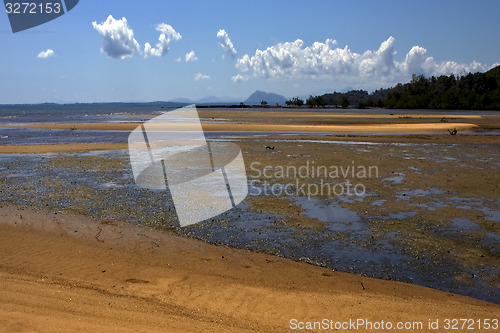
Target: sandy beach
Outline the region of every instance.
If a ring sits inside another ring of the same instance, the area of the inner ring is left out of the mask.
[[[281,125],[267,123],[261,124],[215,123],[205,123],[202,128],[206,131],[236,131],[240,132],[251,131],[276,132],[299,132],[348,133],[384,133],[388,132],[392,133],[439,132],[444,132],[450,128],[455,128],[459,130],[470,130],[478,126],[470,123],[449,123],[443,124],[439,123],[417,124],[407,124],[355,125],[302,125],[280,124]],[[56,129],[87,130],[111,130],[130,131],[141,125],[138,123],[117,123],[113,124],[96,123],[92,124],[40,124],[16,126],[23,128]],[[175,127],[169,128],[162,124],[157,126],[157,130],[181,130],[189,128],[190,124],[175,124]],[[151,126],[153,131],[156,128]]]
[[[52,180],[58,191],[46,194],[47,202],[57,202],[63,194],[75,201],[63,212],[47,207],[13,205],[6,203],[0,209],[0,274],[2,281],[0,292],[0,332],[25,331],[49,332],[81,330],[85,331],[176,332],[286,332],[292,330],[291,322],[316,322],[325,319],[338,323],[361,319],[372,322],[415,322],[423,325],[417,332],[447,332],[443,325],[445,318],[499,319],[500,308],[497,304],[406,283],[370,278],[247,250],[213,245],[167,231],[120,221],[89,217],[79,200],[93,198],[90,190],[80,186],[66,191],[59,181]],[[399,159],[409,153],[404,145],[433,144],[446,148],[458,144],[472,154],[479,144],[485,152],[499,143],[498,135],[466,135],[462,131],[496,129],[500,118],[465,116],[451,123],[439,122],[438,115],[423,119],[417,115],[402,119],[387,115],[374,115],[370,121],[360,116],[273,113],[264,118],[248,112],[237,122],[235,112],[208,113],[202,110],[204,131],[237,131],[288,132],[286,139],[269,136],[242,140],[238,143],[247,158],[272,165],[302,165],[298,156],[307,155],[310,159],[330,165],[355,158],[358,163],[367,165],[378,155],[378,165],[384,177],[408,173],[402,185],[395,184],[388,190],[383,180],[367,180],[367,186],[380,194],[366,201],[349,204],[349,208],[376,215],[399,213],[400,209],[415,210],[412,206],[388,198],[407,188],[431,188],[437,184],[451,194],[455,191],[494,202],[498,173],[491,174],[489,160],[474,161],[475,171],[443,161],[459,158],[463,152],[458,150],[441,160],[433,161],[434,152],[419,148],[423,155],[415,172],[407,173],[408,168],[413,168],[412,159]],[[62,168],[80,178],[90,169],[102,170],[128,168],[126,161],[89,155],[81,157],[77,153],[128,149],[126,143],[85,143],[1,145],[0,154],[48,154],[46,168]],[[472,269],[481,255],[482,265],[498,266],[498,257],[457,240],[442,241],[415,224],[382,219],[373,223],[370,230],[376,238],[396,231],[415,239],[401,243],[417,259],[430,249],[442,260],[454,260]],[[279,222],[297,228],[298,232],[324,233],[325,224],[307,216],[305,210],[283,198],[248,197],[249,211],[284,216]],[[463,210],[457,213],[454,207],[439,207],[438,211],[422,213],[424,226],[436,223],[444,225],[456,214],[464,214],[491,233],[498,233],[498,225],[484,220],[487,216]],[[16,125],[16,128],[131,131],[140,123],[53,123]],[[369,150],[350,145],[329,145],[329,141],[371,143]],[[431,134],[446,131],[450,126],[460,130],[457,136]],[[440,330],[428,328],[428,320],[441,322]],[[379,197],[388,199],[383,208],[375,204]],[[272,152],[266,152],[265,145],[272,142],[277,148]],[[226,119],[223,123],[206,120],[215,117]],[[388,135],[364,135],[365,131]],[[498,285],[498,279],[491,278],[491,285]],[[335,134],[345,130],[353,135]],[[455,278],[468,281],[462,274]],[[433,170],[442,170],[445,178]],[[20,194],[30,188],[18,188]],[[360,332],[371,332],[361,327]]]
[[[0,261],[2,284],[0,291],[1,331],[99,331],[142,332],[151,331],[174,332],[289,332],[291,319],[306,322],[327,319],[340,322],[361,319],[375,321],[410,322],[424,322],[423,332],[437,332],[425,328],[429,320],[452,318],[498,318],[500,310],[497,305],[417,286],[356,276],[268,255],[210,245],[203,242],[122,222],[94,219],[54,212],[43,212],[17,207],[1,207],[0,212]]]
[[[312,134],[304,134],[289,136],[293,138],[307,140],[322,140],[360,142],[391,143],[434,143],[453,144],[457,143],[474,144],[491,144],[498,143],[500,140],[497,135],[461,135],[457,136],[439,135],[410,135],[406,136],[398,135],[397,136],[391,135],[378,136],[368,135],[318,135]],[[65,153],[78,152],[99,151],[122,150],[128,149],[128,143],[67,143],[63,144],[13,145],[0,145],[0,154],[28,154],[51,153]]]
[[[228,1],[216,5],[207,1],[23,1],[4,0],[0,84],[0,333],[109,332],[218,332],[453,333],[500,333],[500,45],[498,41],[500,1],[447,3],[348,1],[293,2],[259,1]]]
[[[282,111],[281,112],[271,111],[213,110],[207,111],[202,109],[199,113],[204,131],[235,131],[239,132],[250,131],[275,132],[346,133],[375,133],[379,134],[390,133],[404,134],[409,133],[447,133],[447,130],[455,128],[459,131],[494,130],[500,127],[500,115],[476,115],[458,114],[454,115],[438,114],[377,114],[338,113],[334,111],[325,113]],[[5,127],[20,128],[72,130],[100,130],[131,131],[142,124],[138,122],[118,123],[40,123],[16,125],[5,125]],[[180,122],[175,124],[172,128],[168,128],[166,124],[157,125],[158,130],[180,130],[191,125]],[[154,130],[155,126],[150,123],[150,129]]]

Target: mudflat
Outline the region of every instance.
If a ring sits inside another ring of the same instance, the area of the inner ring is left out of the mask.
[[[10,160],[0,178],[4,200],[0,209],[0,331],[144,331],[283,332],[292,330],[291,323],[330,320],[334,323],[354,320],[422,323],[421,332],[446,332],[429,328],[427,322],[449,318],[499,319],[500,308],[497,304],[406,283],[370,278],[360,275],[366,267],[356,267],[358,274],[350,274],[266,254],[224,246],[216,246],[166,230],[158,230],[157,219],[172,220],[163,210],[161,216],[143,217],[147,227],[124,222],[129,208],[149,212],[151,203],[129,207],[123,202],[105,200],[102,193],[119,201],[118,192],[128,196],[125,190],[104,189],[98,186],[108,173],[128,169],[127,143],[94,142],[0,146],[0,153],[17,155],[52,153],[37,160]],[[362,201],[337,202],[327,195],[315,195],[319,205],[308,209],[284,196],[248,196],[246,217],[256,212],[295,233],[366,249],[379,244],[392,244],[407,256],[407,265],[431,280],[451,279],[453,285],[471,286],[478,277],[465,272],[481,272],[481,282],[493,290],[499,286],[498,276],[487,272],[500,266],[498,256],[492,249],[500,230],[494,213],[497,206],[499,177],[496,150],[500,142],[500,135],[471,135],[478,131],[495,132],[500,128],[500,116],[405,114],[329,114],[285,112],[217,111],[201,110],[200,115],[204,131],[242,131],[238,143],[245,157],[248,175],[255,183],[267,181],[257,170],[282,166],[298,169],[307,162],[325,166],[376,165],[379,176],[361,180],[370,193]],[[354,224],[332,221],[345,231],[326,232],[330,222],[320,221],[311,213],[325,204],[368,218],[370,222],[362,230],[350,229]],[[132,130],[141,123],[40,123],[20,125],[6,124],[2,127],[78,130]],[[95,210],[115,213],[113,220],[88,217],[89,202],[95,204]],[[32,173],[47,188],[42,196],[37,184],[24,176],[23,172]],[[348,240],[349,234],[363,234],[367,229],[373,237]],[[118,151],[120,158],[112,154],[96,155],[79,153],[95,151]],[[403,268],[391,264],[388,279]],[[286,175],[278,180],[283,185],[295,181]],[[245,135],[247,131],[265,132],[256,137]],[[452,263],[453,270],[443,272],[444,263]],[[446,135],[449,128],[457,128],[458,135]],[[65,176],[53,180],[50,170]],[[470,229],[460,230],[455,226],[465,223]],[[66,200],[71,203],[65,207],[57,207]],[[20,207],[18,200],[31,203]],[[268,250],[265,243],[258,250]],[[272,230],[265,226],[259,232]],[[305,183],[315,179],[301,179]]]

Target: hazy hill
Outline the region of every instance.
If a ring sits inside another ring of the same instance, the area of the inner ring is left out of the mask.
[[[244,104],[249,105],[261,105],[261,101],[266,101],[269,106],[275,106],[276,104],[280,105],[284,105],[286,100],[284,96],[273,93],[268,93],[261,91],[257,90],[244,101]]]
[[[170,102],[187,104],[195,104],[204,105],[219,104],[223,105],[228,104],[237,104],[236,99],[227,97],[220,98],[216,96],[207,96],[202,98],[196,99],[182,98],[178,98],[171,100],[170,101]]]
[[[468,73],[467,75],[459,76],[452,75],[427,78],[423,76],[414,76],[411,82],[404,84],[399,84],[394,87],[385,102],[386,107],[395,108],[444,109],[475,109],[500,110],[500,69],[498,66],[485,73]]]
[[[370,94],[363,90],[352,90],[344,93],[338,92],[329,93],[318,96],[311,96],[306,100],[306,104],[312,106],[322,106],[326,105],[364,107],[412,108],[417,109],[477,109],[500,110],[500,65],[484,73],[470,73],[460,76],[451,75],[427,78],[423,76],[413,75],[412,80],[404,84],[399,83],[392,88],[376,90]]]
[[[486,76],[491,77],[496,79],[499,85],[500,85],[500,65],[498,66],[493,68],[486,72],[485,73]]]

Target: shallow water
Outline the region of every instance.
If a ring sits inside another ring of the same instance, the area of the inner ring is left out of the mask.
[[[499,171],[498,152],[475,145],[464,154],[456,151],[463,146],[449,144],[391,143],[315,140],[298,140],[288,137],[298,133],[281,133],[272,140],[260,138],[268,132],[207,132],[207,137],[212,141],[235,141],[250,137],[255,145],[266,145],[271,142],[296,144],[297,148],[309,144],[328,145],[332,147],[347,147],[360,154],[388,154],[380,157],[399,156],[408,163],[404,170],[390,169],[380,180],[384,187],[390,187],[390,195],[381,195],[372,192],[363,197],[351,197],[343,196],[329,199],[300,197],[290,198],[290,204],[301,208],[303,216],[316,220],[320,227],[298,227],[285,223],[284,216],[252,209],[246,200],[232,210],[204,222],[184,228],[179,228],[172,199],[168,191],[149,191],[136,186],[129,166],[128,150],[90,152],[75,154],[0,155],[0,200],[4,203],[22,205],[42,209],[59,210],[143,224],[199,238],[212,243],[256,250],[328,267],[332,269],[380,278],[409,282],[471,296],[499,303],[500,289],[491,279],[500,275],[500,265],[464,266],[451,257],[436,259],[427,249],[415,250],[415,241],[405,227],[436,235],[436,239],[464,244],[477,251],[487,251],[493,256],[500,256],[500,237],[492,225],[500,221],[500,200],[492,201],[480,196],[472,197],[443,190],[438,184],[429,186],[408,186],[408,182],[414,174],[425,176],[429,170],[421,167],[420,160],[439,162],[439,168],[456,162],[465,167],[479,168],[476,161],[483,161],[494,173]],[[73,142],[127,142],[128,131],[105,131],[0,129],[0,144],[68,143]],[[118,114],[113,110],[102,109],[84,114],[63,114],[62,122],[95,121],[141,121],[159,110],[133,110]],[[0,121],[16,122],[53,119],[61,116],[63,109],[52,111],[44,118],[44,109],[38,110],[35,117],[28,112],[10,119],[0,107]],[[436,211],[448,207],[462,209],[440,223],[432,221]],[[306,158],[300,150],[290,152],[286,158]],[[467,275],[467,280],[457,280],[457,274]],[[366,210],[353,208],[366,203]]]
[[[22,123],[27,122],[64,122],[68,123],[75,122],[114,122],[143,121],[151,117],[176,108],[176,106],[159,103],[96,103],[92,104],[51,104],[29,105],[0,105],[0,122]],[[225,108],[223,109],[211,108],[209,109],[200,109],[206,111],[233,111],[237,112],[242,110],[247,111],[268,113],[269,112],[292,112],[333,113],[348,114],[352,113],[369,115],[372,114],[387,114],[400,115],[417,114],[440,115],[452,114],[463,115],[497,115],[496,111],[464,110],[453,110],[449,111],[437,110],[415,110],[409,109],[401,110],[395,109],[391,110],[381,109],[335,109],[303,108],[299,109],[281,108],[269,108],[235,109]]]
[[[456,229],[459,230],[474,231],[478,231],[482,229],[480,225],[471,221],[470,219],[461,217],[463,218],[453,218],[451,221],[451,226]]]
[[[2,128],[2,124],[19,125],[35,123],[104,123],[143,122],[175,108],[158,103],[105,103],[103,104],[82,104],[60,105],[51,104],[37,105],[0,105],[0,144],[5,145],[17,144],[70,143],[97,142],[126,143],[129,131],[67,130]],[[497,113],[488,111],[464,111],[414,110],[352,109],[292,109],[252,108],[245,111],[260,112],[301,112],[324,113],[328,112],[366,114],[388,114],[399,115],[418,113],[433,115],[451,114],[464,115],[493,115]],[[251,131],[247,132],[220,131],[220,132],[206,132],[207,138],[252,138],[267,135],[279,136],[309,134],[305,132],[300,133],[268,132]],[[294,140],[294,142],[308,142],[342,144],[374,145],[378,143],[311,140]],[[467,135],[498,135],[498,131],[468,131]],[[367,133],[354,133],[358,135],[375,135],[379,136],[394,135],[401,135],[401,133]],[[220,118],[201,118],[205,122],[224,122],[227,120]],[[425,134],[447,135],[447,133],[437,132]],[[336,135],[347,135],[351,132],[337,132]],[[221,109],[204,109],[204,112],[217,111]],[[222,109],[226,111],[242,111],[239,109]],[[317,135],[324,135],[332,133],[313,133]],[[277,142],[284,141],[279,139],[268,142]]]
[[[67,210],[102,217],[129,221],[168,229],[213,243],[251,249],[325,266],[333,269],[376,277],[408,282],[469,295],[491,301],[497,300],[500,290],[492,291],[481,279],[472,285],[464,285],[455,281],[453,272],[464,271],[463,267],[451,262],[429,263],[430,259],[421,258],[417,259],[401,251],[400,245],[406,237],[397,232],[387,232],[384,237],[373,238],[371,221],[406,221],[417,217],[417,212],[397,212],[379,216],[362,215],[342,206],[356,200],[340,197],[336,200],[295,197],[291,200],[304,210],[303,214],[326,224],[321,231],[314,228],[297,228],[281,223],[281,215],[252,211],[244,201],[234,209],[208,221],[183,228],[178,227],[174,206],[168,191],[150,191],[138,188],[134,183],[133,177],[128,165],[128,152],[124,150],[68,154],[0,155],[1,199],[6,202],[54,210]],[[464,219],[455,219],[450,222],[450,231],[459,227],[466,231],[477,229],[476,224]],[[442,195],[442,190],[434,188],[405,191],[410,196]],[[497,234],[488,232],[482,245],[498,249],[499,239]],[[109,161],[125,161],[112,168],[95,168],[95,157],[100,164]],[[384,199],[374,200],[376,206],[383,208]],[[475,207],[481,203],[478,198],[475,202],[467,201]]]

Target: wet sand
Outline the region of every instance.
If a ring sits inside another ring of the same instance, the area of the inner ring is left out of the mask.
[[[29,145],[6,145],[0,146],[0,154],[27,154],[50,153],[63,153],[76,152],[93,151],[106,150],[127,149],[127,143],[72,143],[70,144],[51,144]]]
[[[424,134],[416,135],[412,134],[390,135],[353,135],[317,134],[313,133],[307,134],[295,134],[292,132],[285,132],[286,136],[265,137],[261,137],[264,141],[266,137],[271,140],[280,139],[313,140],[341,141],[385,143],[431,143],[454,144],[491,144],[500,143],[500,136],[496,135],[474,135],[462,134],[454,136],[448,135],[434,135]],[[117,150],[128,149],[128,143],[65,143],[63,144],[48,144],[26,145],[0,145],[0,154],[26,154],[83,152],[94,151]],[[245,137],[244,131],[241,136]]]
[[[389,133],[447,133],[447,130],[455,128],[459,131],[496,130],[500,128],[500,114],[474,115],[446,113],[440,114],[421,113],[407,114],[392,114],[390,109],[386,113],[380,114],[325,112],[256,111],[234,110],[215,110],[199,110],[199,114],[205,131],[253,131],[276,132],[349,133],[374,133],[378,134]],[[60,123],[6,124],[5,127],[26,128],[51,129],[91,130],[107,130],[130,131],[140,126],[141,122],[125,122],[123,123]],[[179,123],[174,125],[177,130],[186,124]],[[165,129],[165,124],[158,129]]]
[[[2,281],[0,292],[0,331],[156,331],[289,332],[289,320],[316,321],[326,318],[336,321],[363,318],[373,321],[424,321],[424,332],[436,332],[425,328],[428,319],[461,318],[499,318],[500,307],[490,303],[409,284],[368,278],[334,271],[273,256],[209,244],[169,233],[118,221],[96,220],[91,217],[3,206],[0,210],[0,274]],[[239,124],[237,112],[216,114],[201,110],[200,115],[206,118],[210,116],[227,119],[227,123],[205,122],[202,127],[207,131],[231,131],[312,132],[307,135],[286,136],[286,139],[309,140],[358,141],[394,143],[499,144],[500,140],[498,135],[462,135],[465,129],[495,129],[499,127],[499,117],[461,116],[451,122],[440,122],[439,116],[427,117],[419,123],[414,117],[408,118],[387,115],[365,116],[337,116],[334,121],[327,116],[269,114],[264,121],[253,114],[244,116]],[[408,174],[406,182],[391,191],[420,184],[425,187],[442,186],[475,197],[496,197],[498,173],[487,175],[488,170],[471,172],[459,166],[449,167],[441,177],[436,170],[443,170],[442,164],[422,160],[420,168],[430,171],[430,175]],[[338,147],[327,154],[324,147],[309,142],[299,149],[295,143],[278,143],[275,151],[267,153],[264,147],[279,137],[260,137],[258,142],[244,140],[239,143],[244,153],[272,165],[286,162],[299,165],[303,159],[295,159],[294,154],[311,154],[310,158],[331,165],[350,160],[353,151]],[[0,153],[48,153],[127,149],[127,143],[86,143],[82,144],[0,146]],[[94,130],[133,130],[139,123],[97,124],[41,124],[23,125],[32,128]],[[426,238],[418,239],[410,245],[416,256],[430,249],[445,257],[451,243],[441,243],[435,248]],[[458,259],[471,265],[479,260],[488,260],[488,264],[497,266],[497,256],[477,253],[474,249],[463,254],[451,252]],[[410,235],[423,235],[410,224],[381,222],[373,234],[399,230]],[[407,162],[388,157],[378,162],[385,177],[405,169]],[[307,223],[300,209],[287,203],[279,214],[297,216],[286,223]],[[459,135],[412,135],[416,132],[443,132],[452,127],[459,129]],[[365,203],[358,203],[359,209],[381,214],[380,207],[371,205],[375,198]],[[437,216],[448,218],[453,208],[445,208],[428,214],[428,221]],[[313,133],[341,131],[341,128],[356,135],[318,135]],[[394,201],[386,204],[387,212],[399,211],[401,203]],[[363,153],[356,157],[362,165],[371,163],[370,154]],[[360,135],[364,132],[380,133],[397,132],[405,135],[389,136]],[[271,211],[277,207],[267,207],[267,203],[257,203],[256,210]],[[385,187],[367,182],[383,196]],[[383,147],[381,151],[387,156],[392,154],[390,147]],[[491,224],[489,231],[498,233],[498,226]],[[483,219],[470,215],[472,221]]]
[[[280,132],[345,133],[420,133],[446,132],[448,129],[467,130],[471,130],[479,127],[472,123],[422,123],[414,124],[410,123],[404,124],[390,124],[336,125],[300,125],[263,123],[259,124],[241,123],[204,123],[202,127],[206,131],[224,131],[253,132],[257,131],[270,132]],[[56,129],[87,130],[109,130],[130,131],[141,125],[141,123],[69,123],[65,124],[39,124],[12,126],[19,128]],[[161,124],[157,126],[157,130],[178,130],[189,129],[192,125],[179,123],[169,128]],[[156,128],[152,124],[151,129]]]
[[[268,255],[213,245],[131,224],[51,212],[43,212],[13,207],[2,207],[0,211],[0,274],[2,281],[0,292],[0,331],[71,331],[75,330],[135,332],[139,331],[188,332],[288,332],[291,318],[301,321],[318,321],[325,318],[336,321],[362,318],[373,321],[420,321],[424,323],[423,332],[436,332],[425,328],[429,319],[460,318],[499,318],[500,309],[498,305],[417,286],[356,276]]]

